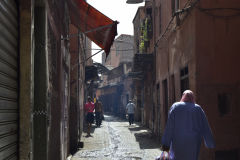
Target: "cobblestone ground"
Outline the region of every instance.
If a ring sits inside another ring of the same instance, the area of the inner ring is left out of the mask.
[[[105,116],[105,120],[100,128],[96,128],[93,125],[92,133],[92,137],[87,137],[85,132],[80,140],[84,142],[84,147],[77,152],[70,160],[154,160],[157,156],[161,154],[160,144],[152,135],[147,129],[138,125],[134,124],[129,126],[128,122],[117,118],[112,116]]]

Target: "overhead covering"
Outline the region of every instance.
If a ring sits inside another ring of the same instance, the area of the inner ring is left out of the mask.
[[[110,49],[115,37],[117,34],[117,26],[118,22],[112,20],[100,12],[90,5],[84,0],[68,0],[68,2],[70,13],[71,23],[80,29],[81,32],[85,33],[86,36],[100,47],[106,52],[106,57],[108,56]]]
[[[100,63],[94,62],[93,64],[96,68],[97,66],[97,70],[99,74],[107,73],[109,70],[109,69]]]
[[[93,66],[86,66],[85,69],[85,80],[86,82],[90,80],[95,80],[99,78],[98,76],[98,72],[97,67],[96,67],[92,65]]]

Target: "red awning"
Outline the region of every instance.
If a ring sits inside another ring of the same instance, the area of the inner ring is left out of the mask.
[[[90,5],[84,0],[68,0],[68,4],[70,8],[70,13],[71,23],[80,29],[80,31],[86,34],[86,36],[100,47],[106,52],[106,57],[108,56],[110,49],[115,37],[117,34],[117,26],[118,22],[112,20],[100,12]]]

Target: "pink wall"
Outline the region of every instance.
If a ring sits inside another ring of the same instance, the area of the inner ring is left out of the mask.
[[[203,107],[207,115],[213,130],[217,145],[216,150],[225,150],[240,149],[240,119],[239,114],[240,76],[237,70],[240,66],[239,60],[240,58],[239,51],[240,33],[239,29],[240,25],[240,16],[226,19],[227,18],[219,18],[208,15],[204,12],[197,11],[197,41],[196,45],[197,57],[197,78],[198,98],[199,102]],[[220,114],[218,107],[218,95],[223,93],[230,94],[230,112],[222,116]],[[201,4],[204,8],[210,8],[214,6],[240,8],[240,2],[231,0],[232,4],[228,1],[218,1],[209,3]],[[223,15],[236,14],[232,11],[223,10],[219,11],[212,11],[211,14]]]
[[[240,121],[239,114],[240,80],[240,76],[237,69],[240,68],[238,48],[240,40],[240,15],[230,18],[219,18],[210,16],[196,8],[194,8],[180,26],[172,25],[176,27],[171,29],[170,34],[166,34],[165,40],[160,41],[156,50],[156,84],[160,83],[161,119],[161,130],[163,131],[165,126],[164,105],[163,101],[164,96],[162,82],[164,79],[168,79],[168,108],[173,102],[171,98],[172,93],[171,89],[172,85],[170,79],[171,74],[175,76],[175,86],[176,100],[179,100],[181,96],[180,87],[180,69],[187,65],[189,70],[189,86],[196,94],[197,103],[201,105],[205,112],[209,120],[211,126],[217,143],[217,148],[213,151],[226,151],[235,149],[239,150],[240,146]],[[233,0],[229,1],[218,0],[214,1],[204,0],[199,3],[198,7],[207,8],[215,7],[234,8],[240,8],[240,1]],[[171,18],[171,1],[164,1],[156,1],[155,7],[161,6],[162,31],[164,31]],[[218,107],[218,94],[227,93],[230,97],[230,112],[221,117]],[[211,152],[202,148],[200,159],[214,159],[215,152]],[[235,15],[239,12],[224,10],[210,11],[209,13],[219,15]],[[155,42],[159,36],[159,24],[158,19],[159,15],[155,16],[154,28]],[[180,1],[180,9],[185,5],[186,1]]]

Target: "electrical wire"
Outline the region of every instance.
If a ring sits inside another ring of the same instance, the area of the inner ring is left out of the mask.
[[[225,18],[223,19],[229,18],[233,18],[239,16],[240,16],[240,8],[206,8],[196,7],[199,11],[203,12],[208,15],[216,18]],[[238,12],[233,14],[227,15],[220,15],[212,13],[210,12],[219,11],[221,10],[225,10]]]
[[[167,40],[166,35],[170,30],[173,31],[173,29],[171,30],[172,27],[170,26],[173,24],[173,20],[176,18],[180,18],[179,16],[183,15],[184,13],[188,13],[181,18],[181,22],[183,22],[190,13],[189,12],[191,9],[196,8],[200,11],[203,12],[208,15],[213,17],[226,19],[227,18],[233,18],[239,16],[240,16],[240,8],[202,8],[197,6],[197,3],[201,0],[195,0],[193,3],[193,0],[189,0],[184,6],[183,9],[176,11],[174,15],[172,17],[167,25],[167,26],[164,32],[160,36],[157,40],[155,44],[154,45],[154,49],[155,51],[158,46],[158,43],[163,39]],[[211,13],[211,12],[215,11],[219,11],[217,10],[228,10],[237,12],[237,13],[229,15],[219,15]]]
[[[162,38],[164,38],[166,33],[170,30],[170,26],[177,15],[178,14],[174,14],[167,25],[166,29],[165,30],[157,40],[154,46],[154,48],[159,46],[158,45],[158,44],[161,39],[162,41]],[[194,7],[199,0],[197,0],[191,5],[192,0],[189,0],[186,4],[185,2],[184,8],[178,11],[179,13],[183,13],[189,10]],[[188,5],[189,3],[189,7]]]

